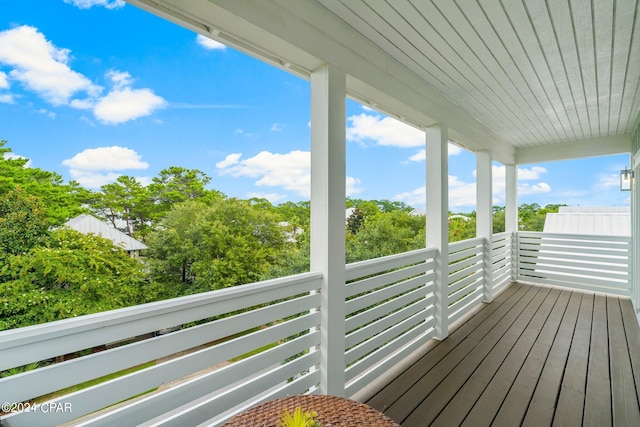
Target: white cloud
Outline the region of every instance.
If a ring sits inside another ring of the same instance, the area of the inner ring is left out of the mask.
[[[15,102],[14,97],[12,94],[0,94],[0,103],[12,104]]]
[[[71,177],[81,185],[88,188],[98,188],[103,185],[111,183],[115,181],[121,174],[115,172],[99,173],[93,172],[74,169],[70,169],[69,173]]]
[[[131,86],[133,84],[134,80],[128,72],[124,72],[117,70],[110,70],[105,73],[105,77],[111,81],[115,89],[121,89],[125,87]]]
[[[235,177],[243,177],[258,178],[254,185],[269,187],[280,187],[304,197],[309,197],[311,176],[310,169],[311,156],[309,151],[295,150],[284,154],[262,151],[253,157],[240,161],[240,155],[230,155],[224,160],[216,165],[222,175],[229,175]],[[361,180],[351,177],[347,177],[346,182],[347,190],[356,193],[362,191],[358,186]]]
[[[234,177],[240,177],[242,176],[260,179],[254,183],[258,186],[281,187],[287,190],[296,192],[297,194],[307,196],[310,191],[310,152],[306,151],[295,150],[285,154],[273,153],[267,151],[263,151],[251,158],[239,162],[228,167],[218,167],[223,175],[230,175]]]
[[[620,175],[616,173],[617,174],[602,174],[598,175],[598,181],[595,187],[595,191],[604,191],[620,187]]]
[[[233,153],[226,156],[224,160],[217,163],[216,162],[216,167],[219,169],[224,169],[228,167],[238,163],[242,155],[241,153]]]
[[[94,6],[99,6],[104,7],[108,9],[115,9],[120,8],[125,6],[124,0],[64,0],[65,3],[71,4],[81,9],[88,9]]]
[[[283,130],[284,127],[285,126],[279,123],[275,123],[271,126],[270,131],[275,132],[279,132]]]
[[[394,196],[393,199],[395,200],[404,202],[411,206],[424,206],[426,198],[426,188],[427,187],[423,186],[418,188],[411,191],[401,193]]]
[[[529,168],[518,168],[518,195],[530,195],[551,192],[551,187],[545,182],[541,181],[533,184],[527,183],[522,183],[522,181],[536,181],[541,179],[543,174],[549,172],[544,167],[536,166]],[[494,203],[500,204],[504,202],[506,183],[505,179],[506,175],[506,167],[493,165],[492,168]],[[474,171],[474,177],[476,172]]]
[[[448,179],[449,203],[450,209],[455,210],[461,208],[469,208],[476,206],[476,182],[469,183],[462,180],[455,176],[449,175]],[[504,203],[505,179],[505,166],[493,166],[493,183],[494,203]],[[426,197],[426,187],[423,186],[413,190],[395,195],[394,200],[402,201],[412,206],[424,206]],[[518,195],[530,195],[551,192],[551,188],[546,182],[526,183],[527,182],[518,184]],[[539,179],[541,174],[548,172],[543,167],[533,167],[529,169],[524,168],[519,170],[519,181]],[[476,171],[473,171],[473,175],[476,176]]]
[[[415,154],[409,157],[409,161],[419,162],[420,161],[425,161],[426,159],[426,149],[422,149]],[[460,147],[450,143],[448,145],[448,155],[451,156],[459,155],[462,151]]]
[[[204,48],[208,50],[223,50],[227,47],[223,44],[214,40],[199,34],[198,34],[196,38],[197,43]]]
[[[518,186],[518,195],[530,195],[534,194],[547,193],[551,192],[551,188],[546,182],[540,182],[535,184],[523,183]]]
[[[134,170],[146,169],[149,167],[148,163],[141,160],[141,156],[135,151],[126,147],[114,146],[109,147],[100,147],[91,149],[87,149],[77,154],[72,158],[64,160],[62,164],[70,168],[69,172],[72,178],[79,182],[83,186],[91,188],[96,188],[114,181],[122,174],[117,171],[136,169]],[[145,177],[138,178],[142,185],[148,185],[150,179]]]
[[[163,98],[154,94],[152,90],[148,89],[133,89],[129,87],[114,89],[96,103],[94,107],[94,114],[97,119],[104,123],[111,124],[117,124],[122,123],[152,114],[154,110],[164,107],[168,104]]]
[[[525,168],[518,168],[518,180],[533,180],[540,179],[541,175],[542,175],[548,172],[544,167],[534,166],[529,169]]]
[[[468,183],[461,180],[455,176],[449,175],[448,179],[449,203],[449,207],[452,209],[462,208],[474,206],[476,202],[476,188],[475,183]],[[412,206],[424,206],[426,198],[426,187],[423,186],[413,190],[395,195],[394,200],[402,201]]]
[[[38,110],[38,113],[45,115],[50,118],[52,119],[56,118],[56,113],[43,108]]]
[[[44,99],[54,105],[68,104],[70,98],[79,92],[84,92],[92,96],[97,96],[101,89],[83,75],[72,70],[68,65],[70,50],[57,48],[40,33],[35,27],[27,26],[22,26],[0,32],[0,62],[14,68],[9,73],[11,78],[20,82],[29,89],[35,92]]]
[[[27,89],[35,93],[53,106],[66,105],[79,109],[92,109],[95,117],[104,123],[113,124],[121,123],[149,115],[156,109],[166,106],[166,101],[153,93],[152,89],[131,89],[133,79],[129,73],[111,69],[105,75],[114,87],[106,96],[101,97],[103,88],[86,77],[70,68],[70,50],[56,47],[35,27],[22,26],[0,32],[0,63],[10,66],[9,77],[3,72],[0,76],[0,88],[8,88],[9,78],[19,82]],[[15,98],[11,95],[2,95],[0,102],[13,103]]]
[[[364,190],[363,189],[359,187],[361,183],[360,179],[358,178],[351,177],[347,176],[345,184],[346,184],[346,196],[349,196],[360,193]]]
[[[425,145],[425,133],[422,131],[411,126],[389,117],[384,117],[377,115],[370,115],[362,112],[361,114],[348,117],[347,135],[347,140],[362,143],[373,140],[376,144],[384,146],[409,147],[415,147]]]
[[[459,209],[459,208],[475,206],[476,202],[476,186],[475,182],[469,183],[465,182],[454,176],[449,175],[448,179],[449,183],[449,207],[453,209]]]
[[[65,166],[75,169],[90,171],[97,171],[102,170],[106,171],[134,169],[147,169],[149,165],[141,160],[141,156],[135,151],[126,147],[114,146],[109,147],[102,147],[90,149],[86,149],[73,157],[62,162]]]
[[[7,74],[1,71],[0,72],[0,89],[8,89],[10,86]]]

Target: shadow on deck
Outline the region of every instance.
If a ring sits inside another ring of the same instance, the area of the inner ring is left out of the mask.
[[[476,426],[619,425],[640,426],[640,329],[629,299],[560,289],[515,283],[453,331],[448,338],[432,347],[417,361],[369,399],[366,403],[383,412],[404,426]]]

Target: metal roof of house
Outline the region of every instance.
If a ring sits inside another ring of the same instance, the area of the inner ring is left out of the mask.
[[[135,251],[147,249],[149,248],[144,244],[89,214],[82,214],[66,222],[64,225],[77,231],[84,234],[94,234],[99,235],[112,241],[118,246],[122,247],[125,251]]]
[[[576,207],[561,207],[558,213],[547,213],[543,232],[556,233],[580,234],[595,235],[606,235],[631,236],[631,224],[630,211],[629,207],[588,207],[578,206]]]

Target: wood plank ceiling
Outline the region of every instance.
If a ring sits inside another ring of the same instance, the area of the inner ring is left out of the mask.
[[[640,105],[640,21],[638,17],[638,0],[388,0],[316,0],[339,18],[501,137],[520,148],[631,133],[636,122]]]

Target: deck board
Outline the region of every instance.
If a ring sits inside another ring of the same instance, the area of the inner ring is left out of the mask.
[[[384,387],[366,403],[384,412],[403,426],[510,425],[640,425],[639,383],[640,371],[640,330],[629,299],[518,283],[513,285],[457,329],[445,340],[430,348],[424,356]]]

